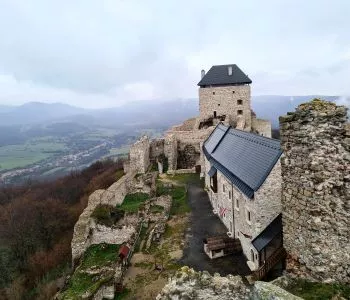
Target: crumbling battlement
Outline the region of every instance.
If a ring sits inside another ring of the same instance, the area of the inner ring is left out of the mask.
[[[282,160],[282,175],[283,181],[282,194],[284,245],[291,258],[290,263],[294,259],[300,263],[301,271],[310,276],[319,280],[334,280],[346,282],[350,282],[350,137],[349,124],[347,124],[347,108],[329,102],[316,99],[308,103],[300,105],[294,112],[280,118],[281,142],[284,153]]]
[[[150,142],[148,137],[147,136],[143,136],[136,142],[131,146],[130,151],[130,170],[134,170],[138,173],[146,173],[147,170],[150,164]]]

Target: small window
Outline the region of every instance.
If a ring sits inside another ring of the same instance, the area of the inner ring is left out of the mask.
[[[255,261],[254,257],[255,258],[254,252],[251,248],[251,261],[254,262]]]
[[[225,185],[223,183],[223,192],[225,192]]]
[[[229,199],[231,199],[231,191],[229,191]]]
[[[250,223],[251,221],[251,213],[248,209],[246,214],[247,220],[247,222]]]
[[[215,92],[212,92],[213,95],[215,95]]]
[[[236,91],[232,91],[233,95],[235,92]]]
[[[217,112],[215,110],[213,114],[214,116],[215,119],[217,116]]]
[[[235,203],[235,207],[238,211],[239,209],[239,202],[238,198],[236,198]]]
[[[240,234],[239,230],[238,232],[237,230],[237,236],[241,235]]]
[[[237,113],[239,115],[243,115],[243,110],[238,110]]]
[[[217,105],[220,106],[220,104]]]
[[[240,105],[244,104],[243,103],[243,100],[239,99],[238,101],[237,99],[237,104]]]

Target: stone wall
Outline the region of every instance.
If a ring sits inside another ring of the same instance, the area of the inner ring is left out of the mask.
[[[153,139],[150,143],[150,160],[153,162],[155,162],[157,158],[163,155],[164,153],[164,138],[161,138],[157,139]]]
[[[307,275],[319,280],[350,282],[350,133],[346,130],[347,110],[344,106],[337,106],[333,103],[315,99],[311,102],[299,105],[296,111],[280,118],[281,141],[284,152],[282,164],[283,190],[282,194],[284,245],[290,257],[287,269],[292,266],[293,261],[300,264],[298,268]]]
[[[258,119],[254,117],[252,119],[252,131],[257,133],[263,136],[271,138],[272,132],[271,122],[268,120]]]
[[[150,164],[150,142],[148,137],[147,136],[143,136],[135,143],[130,147],[130,168],[138,173],[145,173],[147,170]]]
[[[80,258],[80,257],[91,244],[90,237],[91,215],[95,209],[99,204],[107,204],[113,206],[115,206],[122,203],[126,195],[130,190],[131,186],[133,183],[133,179],[136,173],[128,173],[121,178],[116,182],[110,186],[107,190],[97,190],[89,196],[88,204],[81,215],[80,215],[78,220],[74,227],[73,237],[71,243],[72,253],[72,257],[73,265],[76,260]]]
[[[176,170],[177,166],[177,142],[176,138],[174,134],[167,134],[165,138],[164,147],[164,154],[165,156],[168,160],[168,170]]]
[[[230,115],[233,119],[233,121],[236,120],[238,115],[241,110],[245,120],[245,130],[251,131],[251,94],[250,85],[238,85],[236,86],[213,87],[199,88],[199,103],[200,119],[203,120],[213,117],[215,111],[217,116]],[[242,100],[242,104],[240,104],[240,100]]]
[[[173,131],[191,131],[195,129],[195,125],[197,124],[197,118],[192,118],[183,122],[182,124],[174,126],[170,129]]]
[[[244,300],[248,299],[257,300],[302,300],[302,299],[289,293],[282,288],[272,283],[258,281],[253,284],[255,285],[246,285],[242,277],[229,275],[225,277],[215,273],[214,276],[210,275],[207,271],[197,272],[185,266],[184,266],[171,278],[156,298],[156,300],[182,300],[187,299],[200,300],[204,299],[209,300]]]

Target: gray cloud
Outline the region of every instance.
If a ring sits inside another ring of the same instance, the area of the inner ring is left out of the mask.
[[[305,94],[309,93],[350,94],[350,88],[344,79],[349,72],[350,44],[349,33],[350,21],[347,16],[350,6],[349,1],[277,1],[224,1],[217,3],[198,1],[187,1],[79,0],[75,1],[15,0],[2,0],[0,6],[0,103],[22,103],[28,101],[61,101],[77,105],[92,107],[117,105],[125,101],[131,101],[164,98],[193,97],[197,95],[197,83],[200,71],[203,67],[207,69],[213,64],[236,63],[253,79],[253,94]]]

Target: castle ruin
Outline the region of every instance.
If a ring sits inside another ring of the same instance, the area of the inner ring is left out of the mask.
[[[164,138],[150,141],[149,151],[145,150],[146,142],[137,142],[131,147],[130,154],[131,167],[137,169],[137,172],[143,173],[148,167],[149,161],[153,163],[157,162],[163,164],[166,160],[169,173],[183,172],[185,171],[199,172],[204,167],[204,160],[201,149],[203,143],[220,122],[228,126],[249,132],[253,132],[266,137],[271,137],[271,123],[267,120],[258,119],[251,108],[251,79],[235,64],[229,65],[218,65],[214,66],[206,73],[202,70],[201,75],[201,79],[198,84],[199,88],[199,116],[187,120],[180,125],[174,126],[166,132]],[[131,155],[136,152],[138,155]]]
[[[350,283],[350,127],[347,121],[347,109],[343,106],[338,106],[334,103],[318,100],[313,101],[299,106],[296,111],[280,118],[281,142],[284,153],[282,160],[282,203],[284,246],[290,256],[288,260],[287,269],[293,272],[293,264],[297,263],[295,270],[322,281],[340,281]]]

